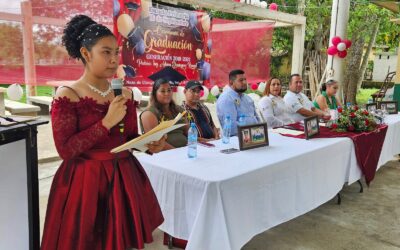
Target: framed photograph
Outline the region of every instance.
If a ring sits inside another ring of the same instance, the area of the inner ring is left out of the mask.
[[[396,101],[383,101],[378,103],[379,109],[384,110],[382,109],[386,109],[389,115],[390,114],[398,114],[398,102]]]
[[[320,130],[319,125],[319,121],[318,116],[315,116],[311,117],[304,119],[304,130],[305,136],[307,140],[318,134],[319,134]]]
[[[378,108],[378,103],[374,102],[375,103],[370,103],[366,104],[366,105],[365,109],[370,113],[376,111]]]
[[[255,124],[243,126],[238,126],[238,134],[240,150],[245,150],[260,147],[264,147],[269,145],[267,126],[267,123],[257,123],[259,124]]]

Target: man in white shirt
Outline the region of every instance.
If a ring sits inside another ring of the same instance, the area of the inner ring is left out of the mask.
[[[330,115],[314,107],[312,102],[308,98],[305,94],[302,93],[303,87],[303,82],[301,76],[298,74],[292,74],[290,78],[289,86],[289,90],[284,97],[284,100],[288,108],[289,115],[291,119],[297,122],[301,121],[308,117],[317,116],[326,120],[330,120]]]

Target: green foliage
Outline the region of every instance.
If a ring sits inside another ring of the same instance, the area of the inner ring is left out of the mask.
[[[359,109],[358,106],[352,106],[348,108],[346,107],[338,109],[339,115],[337,122],[333,127],[334,128],[336,127],[336,131],[343,132],[347,131],[352,132],[361,132],[372,131],[376,129],[377,125],[373,116],[367,111],[363,109]]]

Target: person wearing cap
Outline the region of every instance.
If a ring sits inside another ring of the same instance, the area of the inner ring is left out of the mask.
[[[180,113],[181,113],[185,110],[180,106],[176,105],[172,99],[172,88],[169,81],[163,78],[160,78],[154,82],[150,97],[149,107],[144,111],[140,114],[140,124],[143,134],[149,131],[155,127],[163,121],[172,120]],[[164,146],[163,150],[167,150],[187,146],[187,134],[188,126],[186,125],[167,133],[167,139]],[[177,123],[186,123],[183,118]]]
[[[207,141],[219,138],[219,133],[212,119],[211,114],[209,110],[205,105],[200,102],[200,94],[203,89],[203,87],[199,81],[190,80],[186,83],[184,92],[185,96],[185,100],[181,106],[187,111],[186,119],[187,117],[188,122],[194,122],[197,128],[199,141]]]
[[[288,108],[290,117],[294,122],[298,122],[303,120],[308,117],[317,116],[326,120],[330,120],[330,115],[320,110],[315,108],[313,104],[306,95],[302,93],[303,87],[303,82],[301,76],[298,74],[291,74],[289,84],[289,89],[284,97],[284,100]]]
[[[229,74],[229,87],[220,96],[217,101],[217,114],[222,128],[224,125],[225,116],[230,115],[232,123],[231,130],[231,135],[233,136],[237,135],[237,127],[240,116],[243,116],[245,124],[254,124],[259,122],[254,103],[252,99],[248,95],[244,93],[247,89],[247,83],[244,71],[239,69],[237,70],[232,70]]]
[[[337,81],[333,80],[335,79],[331,79],[321,85],[321,93],[316,99],[314,102],[314,106],[318,109],[322,110],[323,111],[336,110],[341,104],[336,98],[335,96],[337,92],[339,87]]]

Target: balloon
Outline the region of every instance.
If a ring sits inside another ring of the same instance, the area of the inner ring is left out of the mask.
[[[260,92],[264,92],[266,87],[266,83],[265,82],[261,82],[258,86],[258,91]]]
[[[329,47],[327,51],[328,55],[334,56],[334,55],[338,53],[338,51],[336,47],[334,46],[330,46],[332,47]]]
[[[145,44],[143,39],[141,39],[136,45],[135,52],[136,50],[136,54],[141,55],[143,55],[145,52]]]
[[[278,9],[278,5],[275,3],[271,3],[269,7],[270,10],[273,11],[277,11]]]
[[[201,74],[201,80],[208,80],[210,79],[210,75],[211,67],[210,63],[206,62],[204,62],[203,67]]]
[[[347,56],[347,52],[345,49],[344,51],[340,51],[338,52],[338,56],[341,58],[345,58]]]
[[[209,52],[211,52],[212,46],[212,39],[208,39],[207,44],[207,45]]]
[[[210,93],[212,94],[210,95],[216,96],[220,94],[220,90],[218,86],[216,85],[212,87]]]
[[[142,39],[143,41],[143,29],[141,27],[137,27],[129,33],[127,39],[128,37],[129,42],[133,45],[137,45]]]
[[[257,90],[258,89],[258,85],[256,83],[252,83],[254,84],[251,84],[251,89],[253,90]]]
[[[118,0],[114,0],[113,3],[113,15],[114,17],[118,16],[118,15],[120,11],[120,5]]]
[[[196,48],[196,56],[197,60],[201,60],[203,55],[203,54],[202,50],[198,48],[197,50]]]
[[[253,100],[255,105],[257,105],[258,101],[261,99],[259,95],[254,93],[249,93],[248,96]]]
[[[262,1],[260,4],[260,8],[261,7],[266,9],[268,5],[267,2]]]
[[[124,79],[126,75],[124,68],[126,66],[122,64],[120,65],[119,65],[117,69],[117,73],[116,73],[118,78],[120,79]]]
[[[346,50],[346,44],[343,42],[342,42],[337,45],[337,49],[338,51],[342,51]]]
[[[223,91],[224,92],[230,88],[230,86],[228,84],[224,86]]]
[[[343,41],[341,39],[339,36],[336,36],[332,38],[332,43],[335,47],[336,46]]]
[[[152,1],[150,0],[141,0],[141,18],[143,19],[149,17],[149,14],[150,8],[152,5]]]
[[[7,89],[7,95],[10,100],[17,101],[21,99],[23,95],[24,92],[22,87],[18,84],[17,83],[10,85]]]
[[[142,99],[142,95],[143,97],[141,90],[139,88],[135,87],[134,86],[132,90],[134,95],[134,100],[140,103]]]
[[[180,102],[181,104],[184,99],[185,101],[185,96],[184,92],[185,88],[182,86],[178,86],[177,89],[176,98],[177,96],[177,101],[178,105]]]
[[[207,87],[203,86],[203,92],[202,90],[203,96],[202,94],[200,100],[207,100],[209,93],[209,91]]]
[[[350,40],[346,40],[342,41],[346,44],[346,47],[347,49],[351,47],[352,43],[352,41]]]
[[[196,13],[190,13],[189,18],[189,27],[192,28],[196,26],[198,22],[197,15]]]
[[[252,0],[251,3],[251,4],[255,6],[260,7],[260,0]]]
[[[126,14],[122,14],[118,17],[117,21],[117,25],[119,33],[124,37],[127,38],[129,34],[135,27],[134,23],[130,15]]]
[[[207,14],[205,14],[201,19],[201,24],[203,29],[206,33],[210,31],[211,25],[211,20],[209,15]]]

